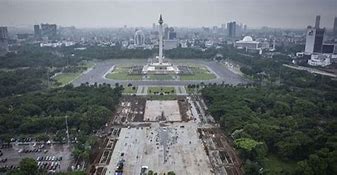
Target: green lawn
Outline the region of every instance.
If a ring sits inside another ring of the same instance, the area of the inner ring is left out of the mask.
[[[188,86],[185,86],[186,91],[188,94],[197,93],[202,89],[201,87],[197,88],[196,87],[194,88],[188,88]]]
[[[94,63],[90,62],[85,62],[87,63],[83,63],[78,66],[81,66],[87,68],[77,72],[62,73],[54,77],[53,79],[57,81],[56,82],[60,84],[59,86],[63,86],[69,83],[75,79],[79,76],[81,76],[79,75],[95,65]]]
[[[264,166],[264,172],[266,172],[266,174],[271,174],[269,175],[276,174],[280,174],[281,171],[284,170],[291,172],[295,172],[294,171],[296,167],[296,162],[292,161],[284,161],[278,158],[278,157],[274,155],[270,155],[266,158],[265,158],[263,162]]]
[[[149,87],[148,90],[148,94],[153,95],[160,95],[158,94],[170,95],[175,94],[175,88],[173,87]],[[168,92],[170,93],[165,93]]]
[[[78,77],[81,73],[82,72],[78,72],[74,73],[63,73],[56,76],[54,78],[59,84],[60,82],[60,86],[63,86],[69,83]]]
[[[172,75],[148,75],[149,79],[152,80],[173,80],[173,79]]]
[[[128,87],[124,87],[123,93],[129,94],[133,94],[137,92],[137,87],[132,86],[130,87],[126,86]]]
[[[116,67],[112,72],[106,75],[106,78],[110,79],[119,80],[141,80],[142,78],[142,76],[140,75],[130,75],[128,74],[130,67]]]
[[[181,75],[180,78],[182,80],[207,80],[214,79],[217,77],[212,73],[205,67],[191,67],[192,72],[193,70],[193,75]]]

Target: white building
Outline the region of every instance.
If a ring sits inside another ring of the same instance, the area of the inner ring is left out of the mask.
[[[250,36],[245,36],[243,39],[235,42],[235,47],[239,49],[244,49],[248,50],[249,49],[254,50],[258,50],[259,48],[259,42],[252,40],[254,39]]]
[[[330,65],[331,63],[331,61],[330,56],[332,55],[326,54],[312,54],[311,57],[312,58],[308,60],[308,64],[312,66],[320,66],[324,67]]]
[[[211,40],[207,40],[205,43],[205,47],[209,48],[213,46],[214,44],[215,43]]]

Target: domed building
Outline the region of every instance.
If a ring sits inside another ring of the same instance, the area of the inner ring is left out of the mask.
[[[235,42],[235,47],[239,49],[247,49],[245,50],[249,49],[258,50],[259,48],[259,42],[252,40],[254,39],[250,36],[245,36],[243,39]]]
[[[134,39],[134,43],[136,47],[143,47],[145,43],[145,36],[142,30],[138,30],[135,32]]]

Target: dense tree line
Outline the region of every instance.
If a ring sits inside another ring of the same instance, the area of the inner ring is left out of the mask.
[[[283,87],[209,87],[202,90],[203,95],[209,105],[209,111],[221,125],[228,134],[232,134],[234,139],[251,139],[262,144],[254,143],[252,145],[262,145],[252,149],[243,149],[243,154],[245,159],[262,163],[267,152],[277,155],[285,161],[290,160],[298,161],[298,175],[310,170],[316,174],[337,174],[335,167],[337,163],[337,139],[336,135],[337,127],[337,102],[329,97],[325,94],[315,93],[304,93]],[[319,171],[315,170],[315,164],[319,164]],[[245,140],[245,143],[250,144],[249,140]],[[267,145],[267,149],[262,146]]]
[[[98,59],[103,60],[110,59],[129,58],[136,58],[145,59],[149,58],[155,54],[156,50],[142,49],[124,49],[117,47],[103,47],[92,46],[86,48],[88,49],[84,50],[80,50],[74,51],[68,52],[70,51],[66,51],[66,53],[74,53],[77,57],[81,57],[87,59]]]
[[[66,55],[62,49],[53,48],[39,47],[39,45],[32,45],[26,44],[16,48],[16,52],[8,53],[7,55],[0,57],[0,68],[8,68],[31,67],[62,67],[68,65],[76,65],[83,58],[77,57],[72,57],[71,54],[67,55]]]
[[[68,122],[70,129],[75,132],[80,130],[81,133],[88,134],[102,127],[111,115],[121,95],[121,88],[112,89],[107,85],[93,86],[83,85],[75,88],[70,85],[66,86],[66,87],[43,92],[31,93],[19,96],[10,97],[0,100],[0,132],[2,138],[7,139],[22,134],[51,133],[57,133],[65,129],[65,116],[68,116]]]
[[[177,48],[169,50],[168,50],[164,52],[165,57],[174,59],[178,58],[183,59],[210,59],[214,57],[218,52],[219,51],[214,48],[209,49],[202,51],[204,50],[192,48]]]
[[[217,121],[219,121],[225,132],[233,137],[234,142],[239,149],[245,161],[246,174],[313,174],[311,175],[337,174],[337,139],[336,135],[337,129],[337,81],[328,77],[308,73],[304,71],[298,71],[283,67],[281,63],[269,64],[269,60],[256,58],[250,66],[261,70],[251,73],[256,77],[259,71],[266,72],[266,79],[273,81],[277,80],[280,82],[266,84],[256,83],[252,85],[248,85],[235,87],[229,86],[210,86],[202,90],[203,96],[209,106],[209,111]],[[275,155],[285,162],[296,162],[296,168],[275,172],[268,169],[262,169],[268,160],[268,155]],[[241,62],[244,63],[251,62],[246,60]]]
[[[26,69],[21,69],[6,71],[0,71],[0,97],[12,96],[13,95],[20,94],[32,91],[35,91],[43,89],[47,87],[47,69],[45,68],[24,68]]]

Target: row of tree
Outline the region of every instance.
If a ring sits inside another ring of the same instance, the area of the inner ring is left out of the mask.
[[[122,89],[118,88],[113,89],[108,85],[93,86],[83,85],[75,88],[70,85],[63,88],[34,93],[30,93],[19,96],[8,97],[0,101],[0,128],[1,138],[6,139],[22,134],[47,133],[57,133],[65,129],[65,116],[67,116],[68,123],[71,130],[75,131],[81,131],[81,133],[89,134],[94,130],[96,130],[103,126],[112,113],[119,101]]]
[[[227,52],[228,57],[241,65],[244,73],[256,80],[253,84],[234,87],[225,85],[218,86],[214,85],[208,86],[201,91],[204,98],[209,106],[209,111],[217,121],[219,121],[224,131],[234,139],[234,143],[240,151],[245,163],[246,174],[318,174],[337,174],[336,163],[337,165],[337,139],[336,135],[337,129],[337,81],[328,77],[312,74],[302,71],[292,70],[281,65],[288,62],[290,58],[278,56],[273,59],[269,59],[257,56],[244,56],[234,57],[240,52],[230,54],[234,51]],[[282,162],[289,162],[287,168],[281,168],[281,166],[276,164],[272,165],[277,167],[270,167],[270,157],[276,157]]]

